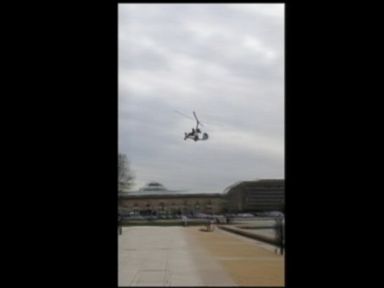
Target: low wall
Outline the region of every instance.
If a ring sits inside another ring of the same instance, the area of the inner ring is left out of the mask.
[[[236,227],[230,226],[219,225],[218,227],[226,231],[234,233],[250,238],[268,243],[274,245],[280,246],[280,241],[277,239],[273,237],[269,237],[254,233],[251,232],[246,230],[241,229]]]

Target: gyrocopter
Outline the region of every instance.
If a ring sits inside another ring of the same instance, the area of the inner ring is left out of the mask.
[[[196,128],[192,128],[192,131],[188,133],[186,131],[185,134],[184,140],[191,139],[195,141],[208,140],[209,137],[207,133],[201,133],[203,132],[199,129],[199,125],[203,125],[202,124],[197,117],[195,112],[193,110],[193,115],[196,120]]]

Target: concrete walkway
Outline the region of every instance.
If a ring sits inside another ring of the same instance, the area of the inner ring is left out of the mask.
[[[227,286],[237,286],[236,284],[222,267],[219,262],[208,253],[197,241],[193,235],[186,232],[192,228],[176,227],[142,227],[123,227],[123,233],[119,238],[119,277],[118,282],[119,286]]]
[[[238,286],[267,287],[281,287],[285,286],[285,273],[284,256],[277,254],[273,245],[262,244],[258,241],[224,231],[220,229],[216,229],[215,233],[202,233],[196,229],[191,229],[187,232],[194,235],[200,245],[206,249],[212,258],[219,262],[223,268]]]
[[[284,257],[273,252],[274,247],[257,241],[217,229],[213,232],[204,232],[204,228],[200,226],[187,227],[173,226],[164,227],[148,226],[132,226],[123,228],[123,235],[119,235],[119,277],[118,282],[119,286],[191,286],[195,287],[202,286],[206,287],[215,286],[251,286],[255,287],[262,286],[284,286]]]

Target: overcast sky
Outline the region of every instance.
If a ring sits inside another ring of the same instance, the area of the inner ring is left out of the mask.
[[[119,4],[119,152],[127,155],[135,177],[135,190],[152,181],[160,182],[169,189],[184,189],[190,192],[222,192],[226,187],[239,181],[268,178],[284,178],[284,4]],[[189,132],[196,125],[191,111],[196,111],[198,118],[206,125],[201,129],[209,134],[209,141],[184,141],[184,132]],[[190,119],[174,111],[189,115]]]

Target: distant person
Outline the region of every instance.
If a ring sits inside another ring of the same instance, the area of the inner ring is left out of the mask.
[[[210,219],[212,220],[209,220],[208,225],[208,231],[212,231],[210,232],[214,231],[214,223],[215,223],[214,219]]]
[[[187,216],[183,215],[182,214],[182,219],[184,227],[188,226],[187,225],[188,220]]]
[[[226,224],[230,224],[231,222],[231,216],[230,215],[226,215]]]
[[[276,236],[279,243],[280,249],[279,248],[281,256],[283,253],[284,240],[283,229],[283,220],[281,216],[277,216],[276,219]]]
[[[210,230],[210,221],[208,218],[206,221],[206,231],[209,232]]]
[[[122,218],[120,215],[118,218],[118,231],[119,235],[122,235]]]
[[[284,253],[285,237],[285,232],[284,219],[282,215],[281,218],[281,226],[280,230],[281,238],[281,251],[280,251],[282,255]]]

